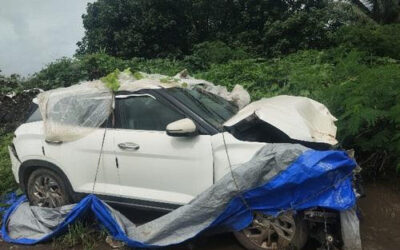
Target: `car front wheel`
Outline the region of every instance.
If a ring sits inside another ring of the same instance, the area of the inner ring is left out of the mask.
[[[258,212],[254,216],[252,223],[246,228],[240,231],[234,233],[235,236],[240,243],[248,250],[270,250],[293,249],[302,249],[307,241],[308,235],[307,223],[298,216],[295,216],[290,213],[281,214],[280,216],[276,217],[268,216]]]
[[[71,203],[71,198],[67,189],[67,185],[63,179],[55,172],[51,170],[43,168],[39,168],[31,173],[27,182],[27,195],[31,205],[45,207],[53,208],[65,205]]]

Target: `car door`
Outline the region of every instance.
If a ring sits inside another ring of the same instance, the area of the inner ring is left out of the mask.
[[[133,94],[129,95],[116,95],[116,126],[114,132],[114,146],[120,174],[121,196],[127,198],[154,203],[185,204],[213,183],[213,161],[210,135],[200,135],[188,137],[173,137],[166,134],[165,127],[171,122],[185,118],[184,114],[177,109],[149,94]]]
[[[84,193],[93,193],[110,196],[119,196],[120,191],[118,169],[116,168],[113,141],[113,128],[94,128],[92,132],[80,139],[69,142],[64,142],[60,143],[47,141],[43,140],[43,151],[45,158],[61,168],[68,178],[75,192]],[[102,154],[100,154],[104,136],[104,141]]]

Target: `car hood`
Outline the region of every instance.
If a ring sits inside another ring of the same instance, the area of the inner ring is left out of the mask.
[[[337,119],[330,113],[326,106],[316,101],[305,97],[300,97],[283,95],[270,98],[265,98],[251,103],[243,108],[235,115],[224,123],[224,126],[230,128],[240,123],[253,122],[255,118],[269,124],[283,132],[292,139],[309,142],[326,143],[332,145],[337,144],[336,135],[337,128],[334,123]]]

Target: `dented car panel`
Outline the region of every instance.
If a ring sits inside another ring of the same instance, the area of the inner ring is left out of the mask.
[[[259,121],[266,123],[264,126],[270,125],[277,129],[290,138],[294,140],[308,142],[323,143],[331,145],[337,144],[336,135],[337,128],[334,123],[337,120],[324,105],[311,99],[304,97],[287,96],[283,95],[259,100],[251,103],[242,109],[234,116],[224,123],[224,126],[231,129],[238,125],[242,126],[247,123],[247,127],[254,125],[260,125]]]

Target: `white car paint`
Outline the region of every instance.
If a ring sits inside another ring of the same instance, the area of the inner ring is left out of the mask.
[[[129,129],[114,129],[114,140],[115,155],[118,157],[121,193],[123,197],[177,204],[186,204],[198,194],[213,184],[213,161],[211,143],[209,135],[200,135],[192,137],[176,137],[168,136],[165,131],[127,130]],[[140,147],[137,149],[122,149],[118,145],[122,143],[134,143]]]
[[[43,121],[23,123],[15,132],[14,144],[20,160],[19,162],[10,151],[12,162],[12,170],[18,183],[18,173],[21,162],[29,160],[42,160],[52,163],[60,168],[68,178],[74,191],[81,193],[92,193],[132,199],[180,205],[186,204],[230,171],[230,162],[232,168],[249,160],[266,143],[244,141],[238,140],[228,132],[224,132],[211,135],[197,135],[181,137],[171,136],[164,131],[134,130],[130,129],[94,128],[81,139],[55,144],[45,140],[43,125]],[[309,141],[335,142],[334,136],[336,129],[333,123],[335,119],[323,105],[308,99],[300,99],[293,97],[282,97],[271,100],[261,100],[248,105],[229,120],[224,125],[228,127],[232,126],[254,114],[260,119],[277,127],[293,138]],[[188,122],[183,119],[176,122],[170,123],[170,127],[175,127],[183,121],[185,129]],[[102,148],[103,136],[104,143]]]
[[[71,142],[65,142],[61,144],[54,144],[48,143],[44,140],[43,125],[42,121],[23,123],[15,132],[15,137],[13,141],[18,155],[21,162],[29,160],[43,160],[52,163],[61,168],[69,180],[75,192],[80,192],[91,193],[93,189],[94,178],[96,173],[97,164],[101,147],[101,141],[105,130],[100,128],[95,129],[84,138]],[[118,174],[115,170],[115,160],[113,147],[113,137],[112,130],[107,130],[101,162],[95,188],[95,193],[112,195],[119,194]],[[15,178],[19,183],[18,174],[19,163],[12,166]]]
[[[251,159],[252,157],[265,143],[257,142],[251,142],[241,141],[237,139],[228,132],[224,132],[211,136],[212,147],[213,151],[213,155],[215,170],[214,174],[215,182],[221,178],[230,171],[230,167],[228,159],[228,154],[232,168],[236,167],[240,164],[244,163]],[[225,139],[227,151],[225,148],[224,139]]]
[[[199,135],[191,137],[176,137],[168,136],[165,131],[153,131],[118,129],[107,129],[99,168],[95,185],[94,184],[98,159],[100,152],[104,129],[98,128],[83,138],[75,141],[58,144],[47,143],[44,139],[42,121],[22,124],[15,132],[16,136],[13,141],[21,162],[34,159],[47,161],[61,168],[69,180],[75,192],[100,194],[135,199],[182,205],[187,203],[200,193],[210,186],[229,171],[229,166],[222,134],[212,135]],[[265,143],[247,142],[239,141],[226,131],[224,134],[233,167],[250,159],[253,154]],[[136,150],[122,150],[117,144],[130,142],[141,146]],[[20,164],[10,151],[14,176],[18,183],[18,171]],[[116,164],[116,156],[118,160],[118,168]]]
[[[189,118],[185,118],[171,123],[166,127],[166,131],[171,133],[184,135],[187,134],[195,133],[197,128],[196,127],[195,123],[190,119]]]

